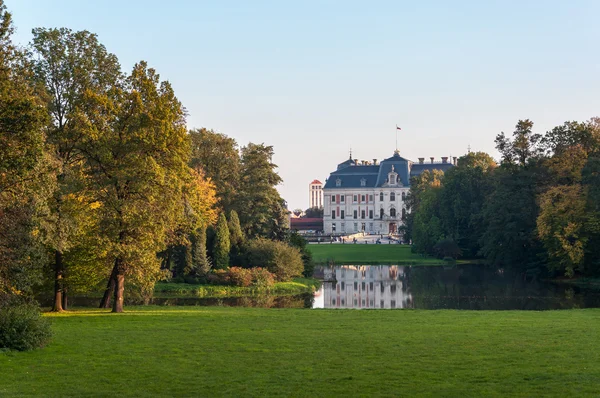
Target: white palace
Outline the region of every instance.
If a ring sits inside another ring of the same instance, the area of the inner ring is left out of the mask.
[[[323,220],[324,233],[338,235],[360,232],[383,234],[396,234],[403,223],[406,212],[405,200],[410,188],[410,178],[420,174],[424,171],[436,169],[445,171],[452,167],[453,163],[448,161],[449,157],[443,157],[437,163],[432,156],[429,162],[425,162],[425,158],[421,158],[415,163],[400,156],[397,149],[392,157],[385,159],[378,163],[376,159],[370,162],[350,158],[344,162],[339,164],[336,170],[330,174],[323,188],[324,216]]]

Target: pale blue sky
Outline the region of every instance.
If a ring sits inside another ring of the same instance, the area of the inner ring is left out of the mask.
[[[308,185],[315,177],[323,181],[338,163],[346,159],[351,146],[356,159],[386,158],[393,153],[395,124],[404,128],[398,137],[401,154],[410,159],[463,155],[468,147],[496,155],[493,139],[501,131],[510,132],[521,117],[533,120],[537,130],[544,131],[567,120],[584,120],[600,115],[600,1],[283,1],[250,1],[52,0],[5,0],[18,28],[16,40],[24,44],[30,41],[32,27],[65,27],[97,33],[101,42],[118,57],[128,72],[136,61],[145,60],[174,85],[176,93],[189,112],[188,127],[207,127],[234,137],[240,144],[265,142],[275,147],[275,159],[284,183],[279,189],[291,209],[308,207]]]

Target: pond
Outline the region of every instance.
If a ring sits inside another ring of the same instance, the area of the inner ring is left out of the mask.
[[[501,269],[493,270],[480,265],[459,265],[452,267],[434,266],[348,265],[346,266],[322,267],[316,271],[324,280],[322,288],[316,293],[313,308],[393,309],[398,308],[429,309],[507,310],[541,310],[600,307],[600,290],[564,284],[558,284],[536,280],[525,280],[522,275]]]
[[[451,267],[433,266],[359,265],[330,266],[316,268],[315,276],[323,280],[321,288],[314,294],[305,294],[289,296],[259,296],[228,298],[202,298],[186,296],[155,297],[146,304],[172,306],[231,306],[277,308],[385,309],[456,309],[479,310],[543,310],[600,307],[600,289],[534,280],[526,280],[520,275],[502,269],[494,270],[478,265],[459,265]],[[96,307],[101,299],[94,297],[71,297],[68,304],[73,307]],[[127,305],[137,305],[143,303],[129,298],[125,300]],[[41,300],[41,306],[50,307],[52,303],[51,299]]]

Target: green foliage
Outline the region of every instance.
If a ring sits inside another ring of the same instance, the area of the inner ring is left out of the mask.
[[[295,231],[292,231],[288,236],[288,244],[293,247],[297,248],[301,254],[304,268],[302,272],[303,276],[308,278],[313,276],[315,266],[314,262],[312,258],[312,254],[308,248],[308,244],[307,240]]]
[[[439,258],[445,259],[450,259],[454,260],[458,258],[463,254],[459,246],[451,239],[443,239],[436,243],[433,250]]]
[[[267,289],[274,285],[275,281],[275,276],[266,269],[258,267],[252,268],[231,267],[227,271],[227,275],[226,279],[228,283],[234,286],[245,287],[249,287],[251,286],[262,289]]]
[[[30,303],[11,303],[0,306],[0,349],[5,349],[21,351],[25,351],[43,347],[50,341],[52,334],[49,320],[41,315],[40,310],[38,306]]]
[[[278,281],[287,281],[294,277],[301,275],[304,268],[300,251],[296,248],[290,246],[284,242],[267,240],[263,238],[259,238],[248,241],[245,249],[246,257],[246,265],[249,267],[260,267],[265,268],[276,276]]]
[[[272,239],[283,240],[289,228],[288,222],[287,209],[284,201],[279,194],[276,187],[282,180],[275,170],[277,166],[272,163],[273,147],[251,143],[241,149],[241,176],[239,194],[235,205],[240,218],[241,225],[246,237],[253,238],[260,237]]]
[[[232,247],[241,247],[244,241],[244,237],[243,233],[241,229],[240,222],[237,212],[235,210],[231,210],[229,214],[228,226],[230,235],[230,239]]]
[[[216,227],[216,231],[213,250],[213,264],[216,269],[225,269],[229,267],[229,256],[231,244],[230,243],[230,236],[227,221],[224,214],[221,212]]]
[[[203,128],[188,131],[191,141],[191,151],[190,166],[195,169],[201,169],[207,178],[210,178],[216,187],[218,200],[221,207],[225,212],[229,211],[233,208],[238,196],[240,168],[240,158],[236,141],[234,139],[207,129]]]
[[[321,207],[322,208],[316,207],[312,207],[307,209],[304,213],[304,217],[309,218],[323,218],[324,209]]]
[[[202,225],[191,235],[192,251],[192,262],[193,274],[197,276],[204,277],[207,275],[211,268],[211,264],[207,255],[207,245],[206,226]]]

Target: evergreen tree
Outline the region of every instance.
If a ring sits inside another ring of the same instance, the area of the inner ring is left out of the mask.
[[[206,226],[202,224],[192,235],[192,260],[194,272],[195,276],[206,276],[210,270],[211,266],[210,262],[207,255],[207,239]]]
[[[229,267],[230,241],[230,236],[225,215],[221,212],[216,227],[216,232],[213,250],[213,262],[216,269],[225,269]]]
[[[240,222],[237,212],[235,210],[231,210],[229,214],[228,226],[230,235],[231,247],[239,247],[243,244],[244,238],[243,233],[241,229]]]

